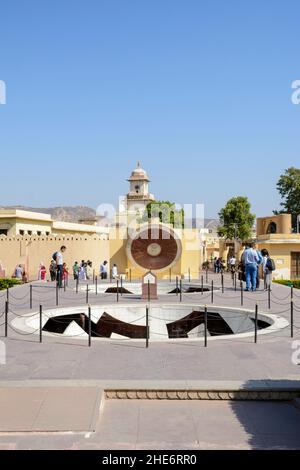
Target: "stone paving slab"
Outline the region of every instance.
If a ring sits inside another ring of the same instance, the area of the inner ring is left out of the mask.
[[[300,449],[300,412],[289,403],[229,402],[168,402],[135,400],[128,402],[107,401],[98,421],[95,432],[91,433],[75,433],[61,434],[53,433],[41,434],[31,433],[12,435],[6,435],[0,434],[0,449],[38,449],[103,450],[131,450],[138,449],[149,450],[153,449],[162,450],[208,450],[231,449],[235,450],[256,449]]]
[[[118,380],[76,380],[44,380],[8,381],[0,380],[0,393],[6,392],[10,394],[12,390],[25,389],[41,389],[52,390],[56,388],[61,389],[66,389],[70,388],[75,390],[79,387],[89,389],[97,388],[101,390],[182,390],[216,390],[220,391],[229,390],[235,391],[252,390],[258,390],[267,391],[271,390],[278,391],[300,391],[300,380],[286,380],[282,379],[274,380],[251,380],[247,381],[219,380]]]
[[[55,387],[14,387],[0,387],[0,432],[47,432],[51,431],[55,432],[70,431],[93,431],[98,418],[101,403],[102,391],[99,387]]]

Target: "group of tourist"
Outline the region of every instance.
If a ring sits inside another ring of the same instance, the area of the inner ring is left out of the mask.
[[[27,278],[25,268],[20,264],[18,264],[15,269],[14,277],[19,280],[23,282],[27,282]]]
[[[100,276],[102,280],[104,280],[108,279],[108,263],[109,262],[105,261],[100,265]],[[111,272],[111,278],[114,279],[118,279],[119,275],[118,272],[118,268],[116,264],[113,264]]]
[[[267,290],[271,288],[272,277],[272,273],[275,269],[275,265],[274,260],[270,258],[268,250],[264,249],[258,250],[255,243],[251,243],[246,246],[242,256],[240,265],[239,269],[241,273],[242,280],[246,282],[246,291],[255,291],[259,288],[260,282],[260,266],[263,274],[264,286],[264,290]]]
[[[214,263],[214,272],[223,274],[226,270],[229,272],[234,273],[236,269],[236,258],[233,256],[231,256],[226,264],[226,261],[219,257],[220,258],[215,257],[214,260],[213,265]]]
[[[227,267],[227,271],[233,274],[238,270],[239,278],[240,280],[246,282],[246,291],[254,291],[260,287],[260,270],[262,271],[264,283],[264,289],[267,290],[270,288],[272,280],[272,273],[275,269],[274,261],[270,257],[268,252],[266,249],[258,250],[255,243],[249,243],[245,248],[238,267],[236,258],[234,255],[230,256],[227,263],[221,258],[214,257],[214,272],[223,274]]]
[[[82,260],[80,264],[76,261],[73,266],[73,276],[74,280],[88,280],[92,278],[94,273],[93,268],[92,262],[89,260],[88,261]]]
[[[69,279],[69,270],[67,264],[63,261],[64,254],[67,248],[63,245],[59,251],[55,252],[52,257],[49,268],[50,278],[52,282],[56,281],[59,287],[62,287],[63,283]],[[72,269],[74,281],[85,281],[93,278],[95,274],[93,267],[92,261],[88,260],[82,260],[81,263],[75,262]],[[17,279],[23,282],[27,282],[24,265],[18,264],[15,269],[14,276]],[[45,281],[47,276],[47,271],[45,263],[41,261],[38,271],[38,280]],[[101,265],[99,270],[99,274],[102,280],[108,279],[108,261],[104,261]],[[111,279],[118,279],[118,268],[116,264],[113,264],[111,272]]]

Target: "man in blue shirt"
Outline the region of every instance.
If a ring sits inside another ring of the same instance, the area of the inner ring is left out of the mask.
[[[260,251],[258,248],[256,243],[254,243],[253,248],[256,250],[259,260],[257,264],[258,264],[257,275],[257,281],[256,288],[258,289],[260,285],[260,277],[259,266],[263,264],[263,257]]]
[[[102,280],[106,280],[108,277],[108,262],[106,261],[104,261],[102,265],[101,263],[100,270],[100,275]]]
[[[260,259],[257,252],[254,248],[256,244],[250,244],[244,252],[242,257],[242,261],[245,267],[246,279],[246,291],[256,291],[257,283],[257,278],[258,266]]]

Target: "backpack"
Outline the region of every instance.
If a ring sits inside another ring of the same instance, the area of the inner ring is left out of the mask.
[[[266,265],[267,269],[270,271],[274,271],[276,270],[276,266],[274,260],[270,258],[268,258]]]
[[[52,258],[55,262],[57,259],[57,252],[55,252],[52,257]]]

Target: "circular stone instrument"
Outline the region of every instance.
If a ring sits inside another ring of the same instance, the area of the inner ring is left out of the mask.
[[[157,225],[158,226],[147,226],[143,228],[128,242],[127,251],[128,256],[132,263],[138,267],[146,270],[159,272],[170,268],[175,265],[181,256],[182,252],[182,245],[180,239],[173,230],[167,227]]]

